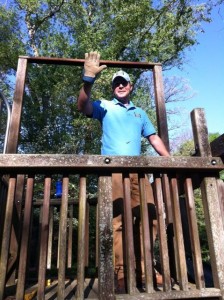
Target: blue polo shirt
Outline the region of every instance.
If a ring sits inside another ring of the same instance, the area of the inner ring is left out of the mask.
[[[155,134],[155,130],[153,126],[146,113],[141,108],[137,107],[131,102],[128,107],[124,105],[115,98],[111,101],[105,100],[98,100],[93,102],[93,113],[92,118],[99,120],[101,124],[103,133],[101,140],[102,145],[101,150],[101,155],[128,155],[132,156],[136,155],[140,155],[141,151],[141,136],[146,137],[150,135]]]

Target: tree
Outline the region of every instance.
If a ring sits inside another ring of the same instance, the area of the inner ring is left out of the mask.
[[[184,61],[184,50],[196,44],[198,35],[204,21],[209,21],[209,14],[214,3],[210,1],[197,5],[189,0],[155,1],[141,0],[137,1],[129,0],[125,1],[115,0],[108,1],[98,0],[79,1],[51,0],[40,1],[10,0],[0,5],[1,19],[3,20],[1,30],[8,39],[8,43],[1,42],[1,55],[6,58],[3,64],[4,84],[16,70],[16,56],[21,55],[83,58],[85,52],[92,50],[100,50],[103,59],[115,60],[146,61],[161,62],[164,68],[170,68],[174,66],[181,66]],[[60,152],[87,153],[91,148],[91,153],[97,153],[99,149],[99,132],[97,125],[86,122],[78,115],[75,107],[76,97],[81,84],[81,68],[76,68],[32,65],[28,71],[25,93],[20,143],[20,152]],[[110,81],[112,70],[108,70],[98,79],[98,83],[93,92],[93,98],[110,97],[111,90]],[[130,70],[137,87],[140,83],[139,79],[144,70]],[[12,54],[8,60],[8,53]]]

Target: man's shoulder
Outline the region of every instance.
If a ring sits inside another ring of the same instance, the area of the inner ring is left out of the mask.
[[[100,106],[103,106],[108,104],[108,102],[112,102],[106,99],[96,99],[98,100],[94,100],[93,103]]]

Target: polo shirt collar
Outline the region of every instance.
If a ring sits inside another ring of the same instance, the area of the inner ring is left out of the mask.
[[[115,105],[120,105],[126,107],[123,103],[119,101],[115,98],[113,98],[112,103],[113,101]],[[129,101],[129,104],[128,109],[133,108],[135,108],[135,106],[132,101]]]

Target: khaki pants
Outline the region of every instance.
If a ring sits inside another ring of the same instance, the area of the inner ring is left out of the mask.
[[[118,173],[112,174],[113,211],[113,223],[114,245],[114,252],[115,272],[118,280],[125,277],[125,244],[123,243],[124,239],[124,232],[123,219],[124,215],[123,202],[124,195],[122,174]],[[138,175],[133,173],[129,174],[130,180],[131,198],[131,202],[133,221],[133,226],[134,244],[135,250],[136,272],[136,277],[140,276],[144,276],[144,267],[142,245],[141,247],[142,241],[141,237],[142,235],[140,223],[140,195],[138,183]],[[157,231],[156,209],[155,208],[154,199],[152,189],[147,176],[145,178],[145,185],[146,197],[148,205],[149,222],[151,241],[152,245],[156,237]]]

